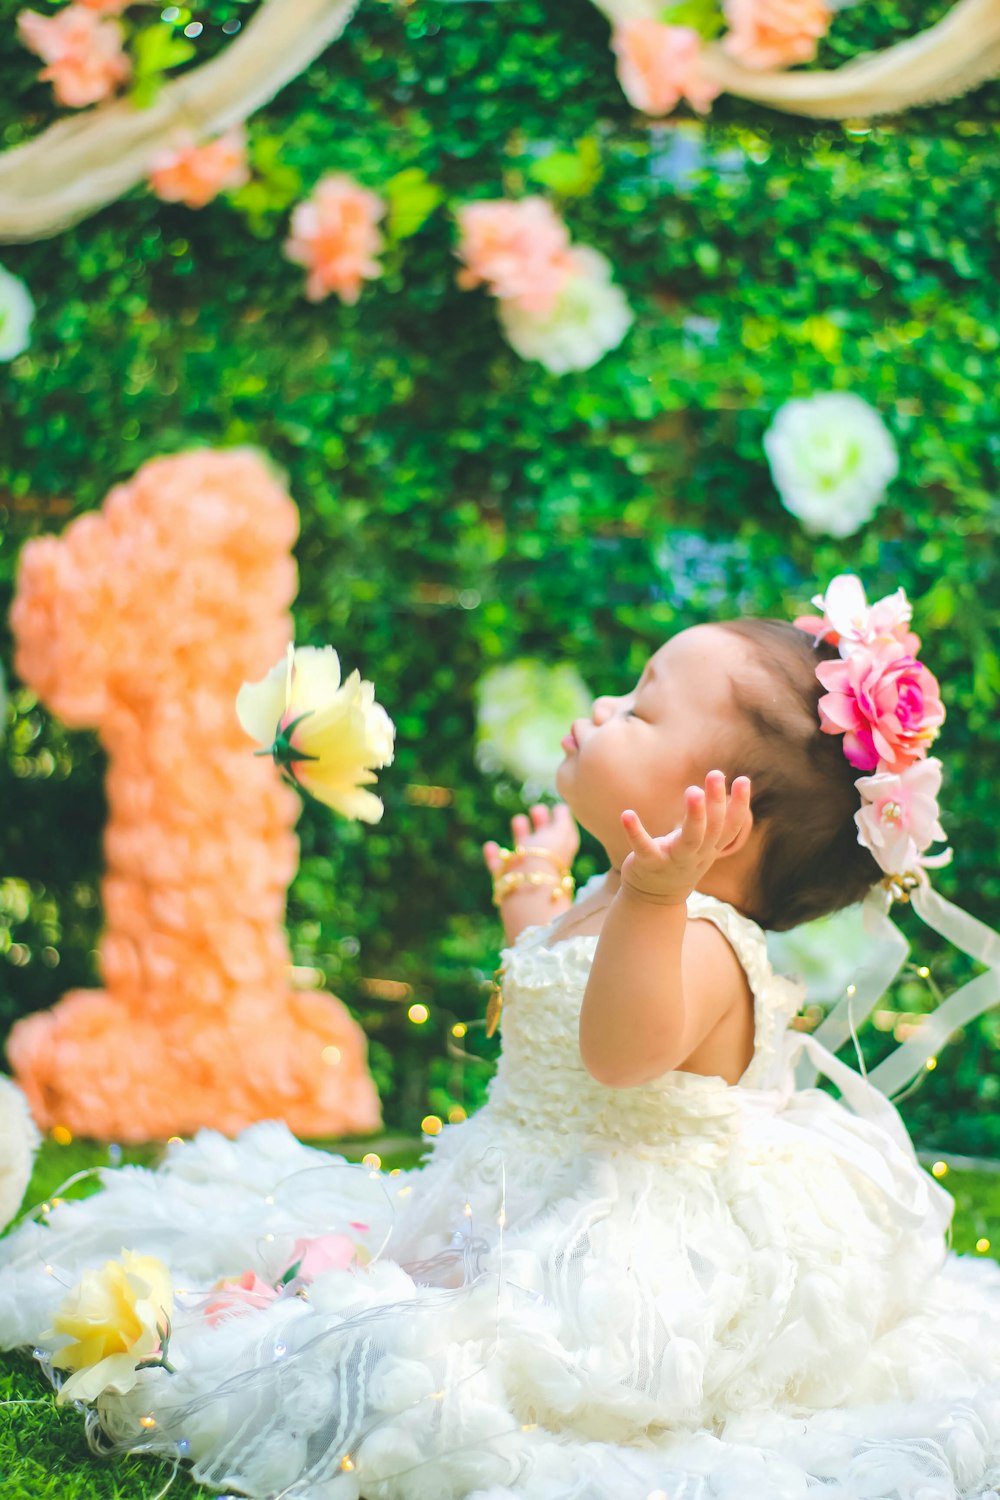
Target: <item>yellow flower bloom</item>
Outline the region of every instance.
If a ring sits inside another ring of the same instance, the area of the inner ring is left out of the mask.
[[[57,1405],[74,1400],[91,1401],[107,1389],[123,1394],[136,1385],[138,1361],[156,1354],[163,1333],[168,1330],[173,1306],[173,1295],[169,1270],[159,1259],[123,1249],[120,1260],[108,1260],[103,1267],[84,1270],[81,1282],[64,1298],[43,1338],[68,1336],[72,1341],[52,1357],[53,1366],[77,1372],[62,1385],[57,1397]]]
[[[374,701],[374,686],[355,671],[342,683],[339,656],[333,648],[289,647],[286,660],[277,663],[260,682],[243,684],[236,700],[236,713],[245,732],[265,747],[296,783],[316,799],[349,818],[378,823],[384,811],[382,801],[362,787],[377,780],[372,768],[392,763],[395,727],[384,709]]]

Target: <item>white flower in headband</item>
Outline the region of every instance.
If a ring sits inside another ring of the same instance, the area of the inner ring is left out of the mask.
[[[815,595],[811,602],[823,612],[821,617],[806,616],[795,620],[796,625],[815,634],[815,645],[824,640],[838,646],[842,658],[857,644],[872,645],[880,637],[896,638],[913,656],[920,648],[920,639],[907,628],[912,615],[912,606],[901,589],[868,607],[861,581],[854,575],[844,574],[832,580],[825,594]]]
[[[859,841],[870,850],[882,869],[888,874],[915,872],[923,866],[934,867],[947,863],[951,857],[951,849],[932,857],[925,857],[924,851],[933,843],[945,839],[946,835],[940,824],[937,797],[941,784],[942,766],[938,759],[932,757],[914,763],[900,773],[879,772],[870,776],[858,778],[855,784],[861,796],[862,806],[855,816]]]
[[[815,673],[827,691],[818,703],[823,732],[844,735],[844,753],[853,765],[866,773],[855,781],[862,805],[855,817],[859,840],[889,877],[918,874],[926,867],[940,866],[951,858],[951,850],[928,858],[926,849],[946,836],[940,825],[937,799],[942,773],[941,762],[926,756],[945,716],[936,679],[915,657],[920,640],[908,627],[913,610],[902,588],[869,606],[859,579],[847,573],[834,579],[825,593],[812,601],[824,614],[797,618],[794,624],[814,635],[814,645],[824,641],[837,646],[840,660],[820,662]]]

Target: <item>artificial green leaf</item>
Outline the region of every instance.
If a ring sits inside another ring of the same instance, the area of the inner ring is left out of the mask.
[[[146,108],[154,104],[162,83],[164,73],[187,62],[196,55],[196,48],[188,39],[176,36],[173,24],[157,22],[138,31],[133,40],[133,86],[129,95],[137,108]]]
[[[527,177],[563,197],[589,196],[600,180],[603,172],[598,141],[591,135],[577,141],[573,150],[555,151],[528,166],[525,173]]]
[[[446,196],[442,188],[429,180],[425,172],[418,168],[407,168],[391,177],[382,189],[389,205],[386,227],[389,238],[393,240],[405,239],[415,234]]]
[[[713,40],[725,30],[725,19],[718,0],[679,0],[668,6],[661,14],[661,20],[666,24],[688,27],[696,31],[706,40]]]

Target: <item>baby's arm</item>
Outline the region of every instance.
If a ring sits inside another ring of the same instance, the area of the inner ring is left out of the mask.
[[[721,850],[741,830],[749,807],[750,786],[747,778],[737,778],[727,805],[723,773],[711,772],[703,790],[688,788],[684,823],[664,838],[650,839],[634,811],[623,812],[622,825],[633,847],[622,866],[622,884],[604,919],[580,1014],[579,1042],[582,1061],[594,1079],[611,1087],[635,1087],[683,1064],[729,1010],[745,999],[745,979],[732,951],[705,923],[688,922],[685,901]]]
[[[551,811],[545,804],[536,804],[530,808],[531,822],[525,814],[515,815],[511,821],[513,844],[526,850],[510,867],[529,874],[537,872],[542,879],[536,884],[527,883],[515,886],[500,902],[500,913],[507,945],[511,944],[521,930],[530,925],[547,925],[571,905],[571,896],[554,888],[559,875],[553,860],[530,852],[533,847],[540,847],[556,855],[567,869],[571,866],[580,844],[579,832],[567,806],[560,802]],[[483,845],[484,858],[494,881],[503,869],[499,846],[492,840]]]

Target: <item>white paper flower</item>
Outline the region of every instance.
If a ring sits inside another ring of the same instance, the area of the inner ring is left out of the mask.
[[[0,265],[0,360],[8,362],[24,351],[30,343],[30,331],[35,309],[35,304],[24,282]]]
[[[564,755],[559,745],[572,720],[589,712],[594,697],[571,664],[562,664],[552,667],[540,661],[524,658],[487,671],[476,686],[477,714],[477,762],[484,771],[506,770],[523,783],[528,796],[555,790],[555,773]]]
[[[911,764],[899,773],[880,771],[873,775],[859,777],[856,783],[863,804],[855,816],[859,843],[868,848],[881,868],[889,874],[903,874],[922,865],[932,866],[948,862],[951,853],[925,858],[925,852],[932,843],[945,840],[946,835],[940,824],[938,799],[942,778],[942,765],[939,759],[931,757]]]
[[[785,402],[764,436],[763,444],[782,503],[811,534],[824,533],[840,538],[853,534],[869,520],[900,468],[896,443],[878,413],[862,398],[850,393],[827,393]]]
[[[579,271],[565,283],[551,312],[543,315],[528,312],[504,299],[499,299],[499,315],[506,339],[522,358],[539,360],[553,375],[590,368],[610,350],[620,344],[633,320],[632,312],[622,290],[612,282],[612,265],[601,253],[587,246],[574,246],[570,252]]]
[[[11,1079],[0,1075],[0,1228],[5,1227],[18,1211],[31,1177],[34,1159],[41,1137],[32,1117],[26,1096]]]

